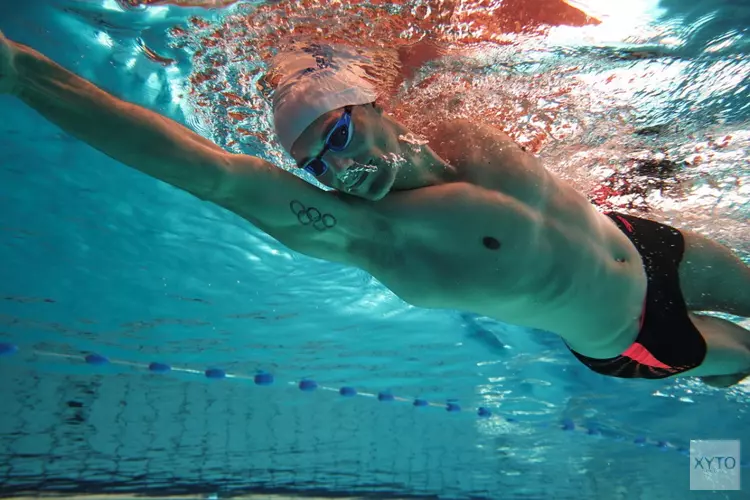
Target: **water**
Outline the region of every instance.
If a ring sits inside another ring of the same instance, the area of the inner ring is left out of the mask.
[[[690,381],[651,382],[605,379],[582,368],[555,338],[452,311],[421,310],[405,305],[364,272],[296,255],[236,217],[121,166],[56,129],[14,100],[2,98],[0,165],[0,341],[18,344],[19,353],[1,358],[0,493],[6,496],[23,492],[172,495],[379,495],[387,498],[438,495],[448,498],[743,498],[743,492],[688,492],[688,459],[679,452],[692,438],[747,439],[747,385],[721,392]],[[631,2],[616,12],[606,3],[585,7],[604,22],[588,26],[586,16],[560,3],[402,3],[394,4],[240,3],[212,8],[66,0],[55,4],[39,0],[1,8],[0,29],[116,94],[182,121],[231,151],[253,153],[288,167],[290,163],[273,141],[268,106],[257,87],[265,73],[264,60],[294,35],[378,46],[378,77],[393,82],[393,50],[427,33],[444,55],[419,71],[384,104],[418,133],[431,120],[460,116],[494,122],[600,205],[642,213],[705,233],[748,256],[748,69],[746,28],[750,12],[742,3]],[[406,400],[384,401],[365,395],[344,399],[335,391],[343,385],[374,396],[383,390]],[[211,367],[251,378],[206,379],[202,372]],[[273,386],[258,386],[251,380],[259,369],[275,375]],[[154,375],[144,367],[154,360],[172,365],[174,372]],[[86,364],[82,357],[95,351],[112,361],[103,367]],[[300,391],[296,384],[307,377],[320,385],[315,392]],[[434,402],[435,407],[413,408],[415,396]],[[493,410],[490,419],[476,416],[478,406]],[[444,405],[455,400],[463,411],[447,412]]]

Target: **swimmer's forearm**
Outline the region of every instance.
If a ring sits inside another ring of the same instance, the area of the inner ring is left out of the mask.
[[[19,85],[16,93],[25,102],[65,131],[122,163],[204,198],[208,198],[216,187],[224,171],[222,164],[228,155],[216,145],[180,124],[151,111],[116,98],[62,67],[30,48],[16,44],[15,65],[18,72]]]

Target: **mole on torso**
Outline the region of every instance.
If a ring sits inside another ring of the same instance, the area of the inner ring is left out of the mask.
[[[500,248],[500,243],[496,238],[488,236],[487,236],[483,238],[483,243],[486,248],[492,250],[496,250]]]

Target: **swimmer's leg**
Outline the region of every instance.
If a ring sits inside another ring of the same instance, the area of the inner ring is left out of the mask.
[[[750,373],[750,332],[735,323],[724,319],[711,316],[689,313],[690,319],[706,341],[707,347],[707,352],[703,363],[698,367],[680,374],[680,376],[699,376],[706,384],[722,387],[727,387],[740,381]]]
[[[685,241],[685,252],[679,268],[680,285],[689,310],[698,311],[716,311],[750,318],[750,267],[743,262],[728,248],[693,232],[681,230]]]
[[[721,388],[727,388],[735,385],[750,375],[750,373],[744,373],[742,374],[729,375],[721,376],[711,376],[699,377],[701,381],[707,385],[714,387]]]

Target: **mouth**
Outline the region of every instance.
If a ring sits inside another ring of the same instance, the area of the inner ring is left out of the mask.
[[[349,189],[353,191],[354,190],[358,189],[365,181],[368,177],[368,174],[365,172],[361,172],[353,183],[349,185]]]

